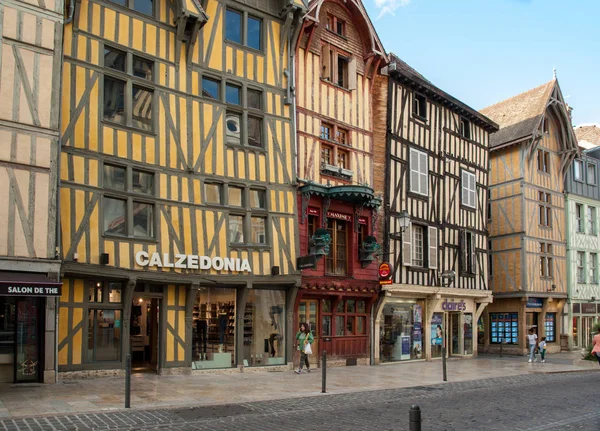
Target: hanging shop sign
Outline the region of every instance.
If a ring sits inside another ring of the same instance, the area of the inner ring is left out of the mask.
[[[142,267],[148,266],[153,267],[208,270],[213,269],[219,271],[246,272],[251,272],[251,268],[248,259],[214,257],[194,255],[176,254],[173,260],[170,255],[166,253],[161,256],[158,252],[151,255],[143,250],[136,253],[135,259],[137,264]]]
[[[380,285],[388,284],[392,284],[392,278],[393,272],[391,264],[387,262],[384,262],[380,264],[378,274],[379,272]]]
[[[310,207],[308,207],[308,211],[307,211],[309,215],[318,216],[320,215],[320,212],[318,208]]]
[[[359,217],[358,219],[358,223],[362,225],[366,225],[368,224],[367,222],[367,218],[365,217]]]
[[[330,219],[335,219],[347,221],[352,221],[352,216],[347,214],[340,213],[331,211],[327,211],[327,218]]]
[[[446,298],[442,304],[442,310],[447,311],[459,311],[463,312],[466,311],[466,304],[464,300],[458,301],[460,302],[455,302],[453,298],[450,302]]]

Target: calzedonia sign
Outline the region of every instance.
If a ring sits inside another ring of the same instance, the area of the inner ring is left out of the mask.
[[[155,267],[168,268],[191,269],[210,270],[238,272],[252,272],[248,259],[214,257],[183,254],[175,254],[173,259],[169,254],[150,253],[143,251],[138,251],[135,256],[136,263],[142,267]]]

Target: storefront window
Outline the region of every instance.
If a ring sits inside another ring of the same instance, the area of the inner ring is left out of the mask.
[[[556,313],[547,313],[545,319],[544,325],[545,327],[546,341],[549,342],[554,342],[556,341],[555,334],[555,329]]]
[[[335,321],[335,335],[338,336],[366,335],[366,311],[365,300],[347,299],[348,300],[340,300],[336,306]]]
[[[472,313],[464,313],[464,332],[463,336],[464,338],[464,354],[469,355],[473,354],[473,317]]]
[[[15,347],[15,327],[16,317],[15,298],[5,297],[0,297],[0,354],[4,354],[13,355]]]
[[[285,365],[285,359],[285,291],[279,290],[263,290],[253,289],[249,293],[245,311],[244,326],[244,347],[243,358],[245,366],[278,365]]]
[[[434,358],[441,357],[442,355],[443,339],[444,335],[443,328],[444,323],[443,317],[443,313],[433,313],[431,324],[430,334],[431,340],[431,357]]]
[[[490,313],[490,326],[491,344],[498,344],[503,343],[506,344],[518,344],[518,313]]]
[[[88,361],[94,362],[97,361],[121,361],[122,322],[121,317],[121,310],[96,309],[88,311]]]
[[[219,288],[201,288],[198,294],[198,301],[193,310],[192,343],[192,369],[230,368],[234,365],[235,357],[235,312],[236,290]],[[251,328],[246,330],[250,334]]]
[[[380,322],[380,358],[382,362],[388,362],[423,358],[423,325],[422,318],[423,306],[420,302],[416,303],[389,302],[385,304],[381,321]],[[366,325],[366,320],[361,323],[361,325]]]
[[[344,316],[336,316],[335,320],[336,332],[335,336],[343,336],[344,334],[344,324],[345,320]]]

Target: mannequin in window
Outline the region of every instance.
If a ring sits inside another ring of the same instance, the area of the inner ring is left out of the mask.
[[[200,360],[206,360],[207,340],[207,332],[208,328],[207,321],[202,319],[196,321],[196,329],[198,336],[198,341],[200,350],[199,355]]]
[[[219,347],[218,351],[219,353],[223,353],[225,338],[225,334],[228,322],[228,314],[224,312],[219,312],[218,316],[219,338]]]
[[[283,307],[279,306],[271,306],[270,310],[269,315],[271,319],[271,325],[273,328],[272,332],[269,337],[270,354],[272,358],[277,356],[277,350],[281,347],[281,343],[283,339],[283,335],[281,333],[282,327],[281,320],[283,317]],[[274,347],[277,343],[277,349]]]

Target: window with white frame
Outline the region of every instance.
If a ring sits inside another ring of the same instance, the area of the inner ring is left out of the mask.
[[[575,160],[574,163],[574,179],[577,181],[584,181],[584,164],[582,160]]]
[[[472,208],[476,208],[476,178],[474,174],[463,169],[462,174],[461,184],[462,190],[462,204],[468,207]]]
[[[551,198],[551,194],[539,191],[539,199],[540,203],[539,208],[539,223],[541,226],[550,227],[552,226],[552,217]]]
[[[540,243],[540,276],[546,278],[553,278],[553,255],[552,244],[546,243]]]
[[[588,265],[588,279],[590,284],[595,284],[598,282],[597,273],[597,253],[591,253],[589,254]]]
[[[596,208],[588,205],[587,210],[587,233],[590,235],[596,235]]]
[[[410,153],[410,191],[421,195],[428,196],[428,158],[427,153],[410,148]]]
[[[418,225],[412,225],[412,265],[418,267],[424,267],[424,238],[423,227]]]
[[[576,204],[575,209],[575,220],[576,232],[581,233],[585,232],[584,231],[583,210],[583,205],[581,204]]]
[[[585,253],[583,252],[577,252],[577,282],[580,283],[584,283],[586,282],[585,277]]]
[[[592,163],[588,163],[587,166],[587,183],[591,185],[596,185],[596,165]]]

